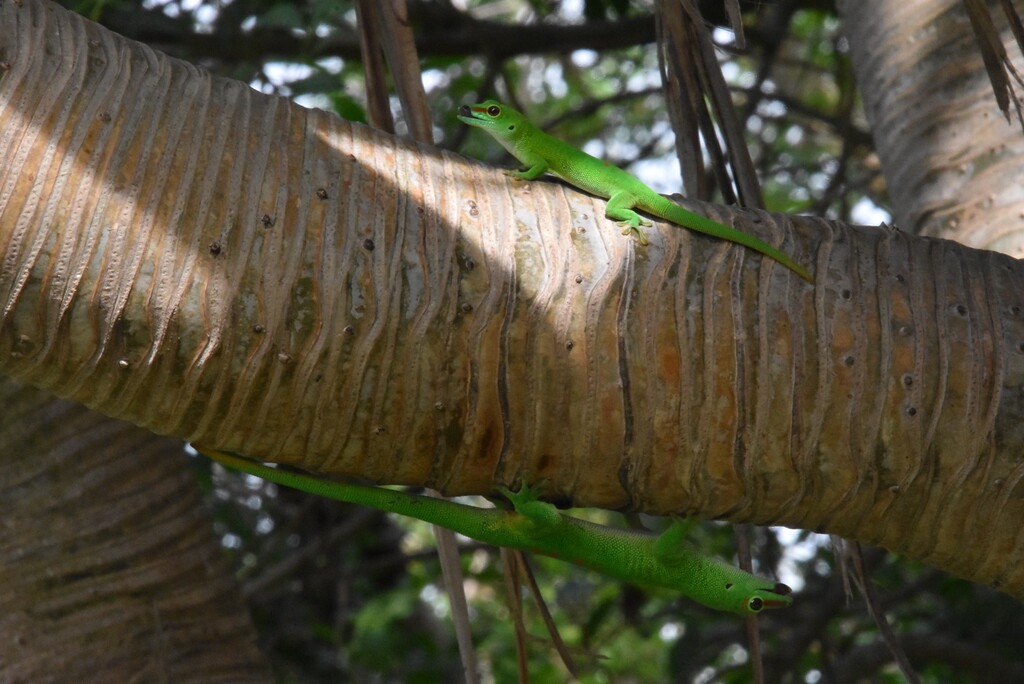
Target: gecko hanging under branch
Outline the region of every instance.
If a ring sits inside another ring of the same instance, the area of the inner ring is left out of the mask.
[[[538,500],[535,490],[525,485],[517,492],[501,489],[515,510],[486,509],[380,487],[318,479],[308,475],[267,466],[239,456],[197,446],[196,450],[227,467],[312,494],[411,517],[440,526],[481,542],[541,554],[575,563],[621,581],[676,591],[708,607],[742,615],[755,614],[767,609],[784,607],[792,604],[791,589],[784,584],[757,577],[715,558],[703,555],[684,540],[687,524],[677,520],[661,535],[643,531],[619,529],[586,521],[564,514],[551,504]]]

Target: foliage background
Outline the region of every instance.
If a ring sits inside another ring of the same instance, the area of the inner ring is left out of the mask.
[[[231,556],[279,681],[437,682],[461,680],[461,667],[428,525],[317,499],[212,468],[197,458],[196,472],[206,486],[225,548]],[[634,172],[661,192],[681,192],[672,131],[661,94],[653,10],[649,3],[620,0],[424,0],[409,4],[437,141],[441,145],[498,165],[513,165],[496,143],[456,122],[456,107],[493,96],[513,103],[544,129]],[[819,215],[860,223],[877,223],[888,218],[886,192],[852,76],[840,23],[830,1],[743,2],[746,46],[739,50],[727,28],[716,29],[719,54],[771,210]],[[213,71],[356,121],[365,121],[365,91],[354,7],[345,0],[255,0],[246,2],[87,0],[65,4],[120,33]],[[557,561],[532,559],[542,593],[585,682],[750,681],[744,623],[664,594],[623,586]],[[767,681],[903,681],[859,591],[825,539],[807,532],[762,530],[754,534],[755,566],[790,583],[798,592],[795,607],[760,618]],[[1024,618],[1015,599],[869,548],[864,557],[881,606],[923,682],[1024,681]],[[477,654],[487,681],[514,681],[516,640],[495,550],[466,542],[462,556]],[[530,671],[533,682],[563,682],[568,676],[528,595],[524,594]],[[706,522],[693,531],[694,540],[709,552],[732,560],[736,543],[729,527]],[[665,522],[596,512],[593,519],[620,525],[640,522],[656,529]],[[721,2],[704,2],[702,14],[713,26],[727,27]],[[398,102],[392,105],[402,132]]]

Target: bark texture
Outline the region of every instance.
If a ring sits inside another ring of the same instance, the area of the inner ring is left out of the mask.
[[[654,231],[650,247],[639,248],[603,219],[603,204],[553,183],[513,183],[489,169],[265,96],[122,40],[44,3],[0,4],[0,57],[8,65],[0,89],[0,221],[0,369],[133,422],[227,450],[383,481],[425,484],[450,493],[491,491],[496,483],[541,482],[549,498],[571,498],[579,504],[802,526],[883,545],[1024,595],[1024,541],[1018,531],[1024,508],[1024,426],[1024,268],[1005,256],[888,230],[693,205],[693,209],[762,236],[812,268],[814,287],[745,249],[664,225]]]
[[[1020,181],[1024,155],[1024,140],[1017,117],[1007,120],[999,108],[962,0],[860,0],[842,3],[844,26],[851,48],[851,55],[899,226],[909,232],[949,238],[977,247],[1001,251],[1017,257],[1024,255],[1024,196]],[[998,2],[987,4],[1018,74],[1024,73],[1024,60]],[[1024,13],[1024,2],[1014,1],[1017,12]]]
[[[0,535],[0,680],[6,683],[55,681],[270,682],[270,673],[256,647],[254,631],[197,493],[198,488],[179,444],[11,381],[0,382],[0,406],[4,407],[5,424],[0,432],[0,501],[5,503]]]

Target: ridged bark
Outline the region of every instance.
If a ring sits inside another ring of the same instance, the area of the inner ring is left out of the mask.
[[[51,7],[28,1],[0,5],[2,60],[10,64],[0,88],[0,170],[0,369],[128,420],[226,450],[384,481],[426,484],[448,492],[490,491],[496,483],[543,482],[547,496],[595,505],[803,526],[883,545],[1024,595],[1020,453],[1024,450],[1024,269],[1008,257],[888,230],[690,205],[780,246],[817,275],[814,287],[744,249],[665,225],[653,231],[651,246],[641,249],[603,219],[602,203],[550,182],[512,182],[489,168],[291,105],[131,44]]]
[[[842,3],[845,32],[849,38],[852,58],[898,223],[909,232],[954,239],[968,245],[1000,251],[1019,257],[1024,253],[1024,197],[1019,190],[1024,154],[1024,139],[1016,113],[1011,109],[1009,121],[1000,111],[963,0],[859,0]],[[987,5],[1018,74],[1024,72],[1024,60],[999,2]],[[1012,2],[1018,13],[1024,13],[1024,2]]]
[[[5,502],[0,535],[0,681],[6,682],[267,682],[271,673],[255,646],[255,633],[199,497],[195,478],[187,467],[180,444],[6,379],[0,383],[0,403],[5,421],[0,434],[0,501]]]

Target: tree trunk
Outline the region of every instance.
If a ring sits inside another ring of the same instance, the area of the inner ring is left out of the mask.
[[[1006,256],[889,231],[699,205],[698,210],[779,244],[816,273],[814,286],[744,249],[662,224],[642,249],[603,219],[603,203],[552,183],[516,183],[483,166],[303,109],[156,54],[47,4],[0,4],[0,47],[7,70],[0,85],[0,191],[0,369],[151,429],[255,456],[386,481],[425,484],[448,492],[489,491],[498,483],[541,482],[549,498],[570,498],[579,504],[802,526],[880,544],[1024,596],[1019,526],[1024,376],[1024,268]]]
[[[0,436],[0,499],[5,505],[0,538],[0,678],[3,682],[144,681],[270,681],[269,671],[255,645],[255,633],[201,503],[195,477],[186,466],[180,442],[156,437],[148,432],[11,381],[0,382],[0,402],[6,418]]]
[[[851,48],[851,57],[864,97],[865,106],[888,183],[896,218],[902,229],[914,233],[954,239],[973,246],[1000,251],[1019,257],[1024,251],[1024,202],[1019,189],[1024,153],[1024,138],[1015,115],[1008,121],[1000,111],[962,0],[872,0],[844,3],[844,26]],[[1019,74],[1024,68],[1024,60],[1001,9],[990,3],[993,20],[1002,30],[1002,41]],[[1024,4],[1016,2],[1017,12],[1024,12]]]

